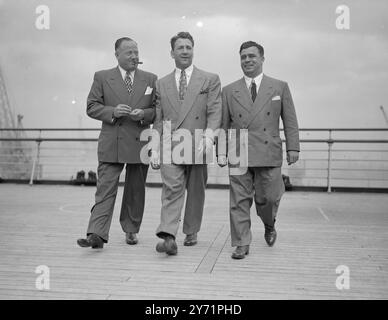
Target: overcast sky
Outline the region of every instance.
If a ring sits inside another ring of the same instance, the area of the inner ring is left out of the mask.
[[[265,47],[264,74],[289,82],[301,128],[322,127],[387,127],[379,105],[388,111],[388,1],[383,0],[364,1],[264,0],[202,0],[192,1],[178,0],[118,1],[88,0],[47,0],[43,1],[27,0],[0,0],[0,65],[14,114],[24,114],[23,127],[98,127],[100,123],[86,116],[86,100],[95,71],[114,67],[117,63],[114,54],[114,42],[118,37],[129,36],[138,42],[143,69],[154,73],[161,77],[173,70],[174,63],[170,56],[169,39],[179,31],[189,31],[195,39],[194,64],[199,68],[219,74],[223,87],[242,76],[239,60],[238,49],[242,42],[249,40],[257,41]],[[38,30],[34,24],[39,15],[35,11],[38,5],[47,5],[50,10],[50,30]],[[337,8],[342,3],[350,8],[350,30],[340,30],[336,28]]]

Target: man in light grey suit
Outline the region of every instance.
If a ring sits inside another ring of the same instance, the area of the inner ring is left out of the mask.
[[[160,148],[159,139],[154,143],[152,148],[151,165],[156,168],[160,166],[163,185],[162,195],[161,222],[155,234],[165,241],[157,243],[156,250],[171,255],[177,254],[177,245],[175,240],[179,225],[181,213],[185,198],[185,189],[187,189],[187,196],[183,224],[183,232],[186,236],[184,242],[185,247],[197,244],[197,234],[200,230],[203,212],[207,179],[207,163],[203,156],[213,151],[214,131],[220,127],[222,114],[221,97],[221,85],[218,75],[206,72],[197,68],[192,64],[194,44],[192,36],[187,32],[180,32],[171,39],[171,57],[175,60],[176,70],[156,82],[156,115],[154,126],[162,140]],[[177,157],[178,153],[174,152],[174,148],[178,147],[184,145],[182,157]],[[171,148],[172,158],[166,155]],[[198,140],[198,131],[202,132]],[[183,143],[178,139],[184,138]]]
[[[149,128],[154,119],[155,113],[153,102],[155,91],[156,75],[138,69],[139,59],[139,53],[137,43],[128,37],[117,39],[115,46],[115,55],[119,65],[112,69],[95,72],[94,80],[87,101],[87,113],[91,118],[102,121],[102,126],[98,142],[98,177],[95,204],[91,211],[86,239],[78,239],[77,243],[82,247],[102,248],[104,243],[108,242],[109,233],[118,187],[120,174],[126,164],[126,170],[125,183],[120,216],[121,227],[125,233],[126,243],[133,245],[138,243],[137,235],[139,231],[143,216],[145,196],[145,187],[148,165],[141,162],[140,151],[146,143],[140,140],[141,132],[145,129]]]
[[[237,131],[237,138],[243,128],[248,130],[247,161],[245,170],[241,170],[241,174],[232,174],[230,168],[230,217],[232,246],[237,247],[231,257],[235,259],[243,259],[249,252],[249,248],[252,238],[251,230],[250,209],[254,198],[257,214],[263,221],[265,228],[264,238],[270,247],[275,243],[277,235],[275,227],[276,216],[281,197],[284,192],[284,184],[282,179],[281,170],[283,156],[281,139],[279,135],[279,119],[282,119],[286,141],[287,161],[289,165],[296,162],[299,156],[299,132],[296,114],[288,83],[263,75],[262,66],[264,59],[264,50],[262,46],[251,40],[242,44],[240,48],[240,59],[244,77],[223,88],[222,93],[223,116],[222,125],[223,130],[233,129]],[[225,149],[221,147],[226,144],[226,139],[219,139],[218,164],[225,167],[227,160]],[[230,140],[228,144],[229,151],[242,150],[242,147]]]

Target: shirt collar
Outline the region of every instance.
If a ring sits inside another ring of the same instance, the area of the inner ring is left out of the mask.
[[[184,68],[186,75],[186,77],[190,78],[193,71],[193,64],[190,65],[190,66],[185,69]],[[178,68],[176,68],[175,71],[175,75],[179,77],[180,77],[181,73],[182,70]]]
[[[257,76],[254,79],[255,82],[257,87],[258,87],[262,80],[263,76],[263,72],[261,73]],[[247,87],[250,88],[252,80],[253,79],[249,77],[248,78],[245,74],[244,77]]]
[[[127,71],[120,66],[119,64],[118,66],[119,70],[123,79],[124,81],[126,76]],[[135,72],[135,70],[134,70],[130,72],[130,76],[132,81],[133,81]]]

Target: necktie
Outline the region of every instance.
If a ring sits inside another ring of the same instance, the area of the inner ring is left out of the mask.
[[[252,101],[254,102],[256,98],[257,94],[257,91],[256,84],[254,80],[255,79],[252,79],[251,86],[251,91]]]
[[[125,77],[125,82],[127,89],[130,95],[132,91],[133,90],[133,86],[132,81],[130,75],[129,71],[128,73],[127,71]]]
[[[179,98],[180,100],[184,100],[185,93],[187,88],[187,80],[185,70],[182,70],[179,82]]]

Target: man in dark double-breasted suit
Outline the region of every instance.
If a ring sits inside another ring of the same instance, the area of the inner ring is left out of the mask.
[[[88,227],[86,239],[78,239],[78,244],[82,247],[102,248],[104,243],[108,242],[109,233],[120,175],[126,164],[125,184],[120,216],[121,227],[126,234],[126,242],[132,245],[138,242],[137,234],[139,231],[143,216],[145,196],[145,187],[148,165],[143,163],[140,158],[140,151],[146,143],[140,140],[142,130],[147,129],[154,119],[155,113],[153,102],[157,75],[138,69],[139,55],[137,43],[129,38],[119,38],[115,44],[115,54],[119,65],[113,69],[100,71],[95,73],[94,80],[87,101],[87,113],[90,117],[102,121],[102,126],[98,143],[98,173],[97,190],[95,196],[95,203],[92,209]]]
[[[262,71],[262,65],[264,61],[264,50],[262,46],[251,40],[242,44],[240,48],[240,59],[244,77],[223,88],[222,93],[223,114],[222,129],[231,131],[226,135],[220,136],[218,148],[218,162],[221,167],[227,164],[227,154],[229,159],[230,195],[230,217],[232,246],[237,247],[231,257],[235,259],[243,259],[249,252],[249,248],[252,238],[251,230],[250,209],[254,198],[257,214],[263,222],[265,227],[264,237],[268,245],[272,246],[275,242],[277,234],[275,227],[276,216],[281,197],[285,190],[281,173],[281,169],[283,156],[281,139],[279,135],[279,120],[282,119],[286,141],[287,158],[288,164],[296,163],[299,156],[299,133],[297,119],[291,94],[287,83],[264,75]],[[240,154],[240,163],[232,163],[232,155]],[[243,130],[247,130],[247,141],[241,138]],[[227,136],[236,136],[236,141],[232,139],[225,140]],[[233,129],[236,134],[232,135]]]

